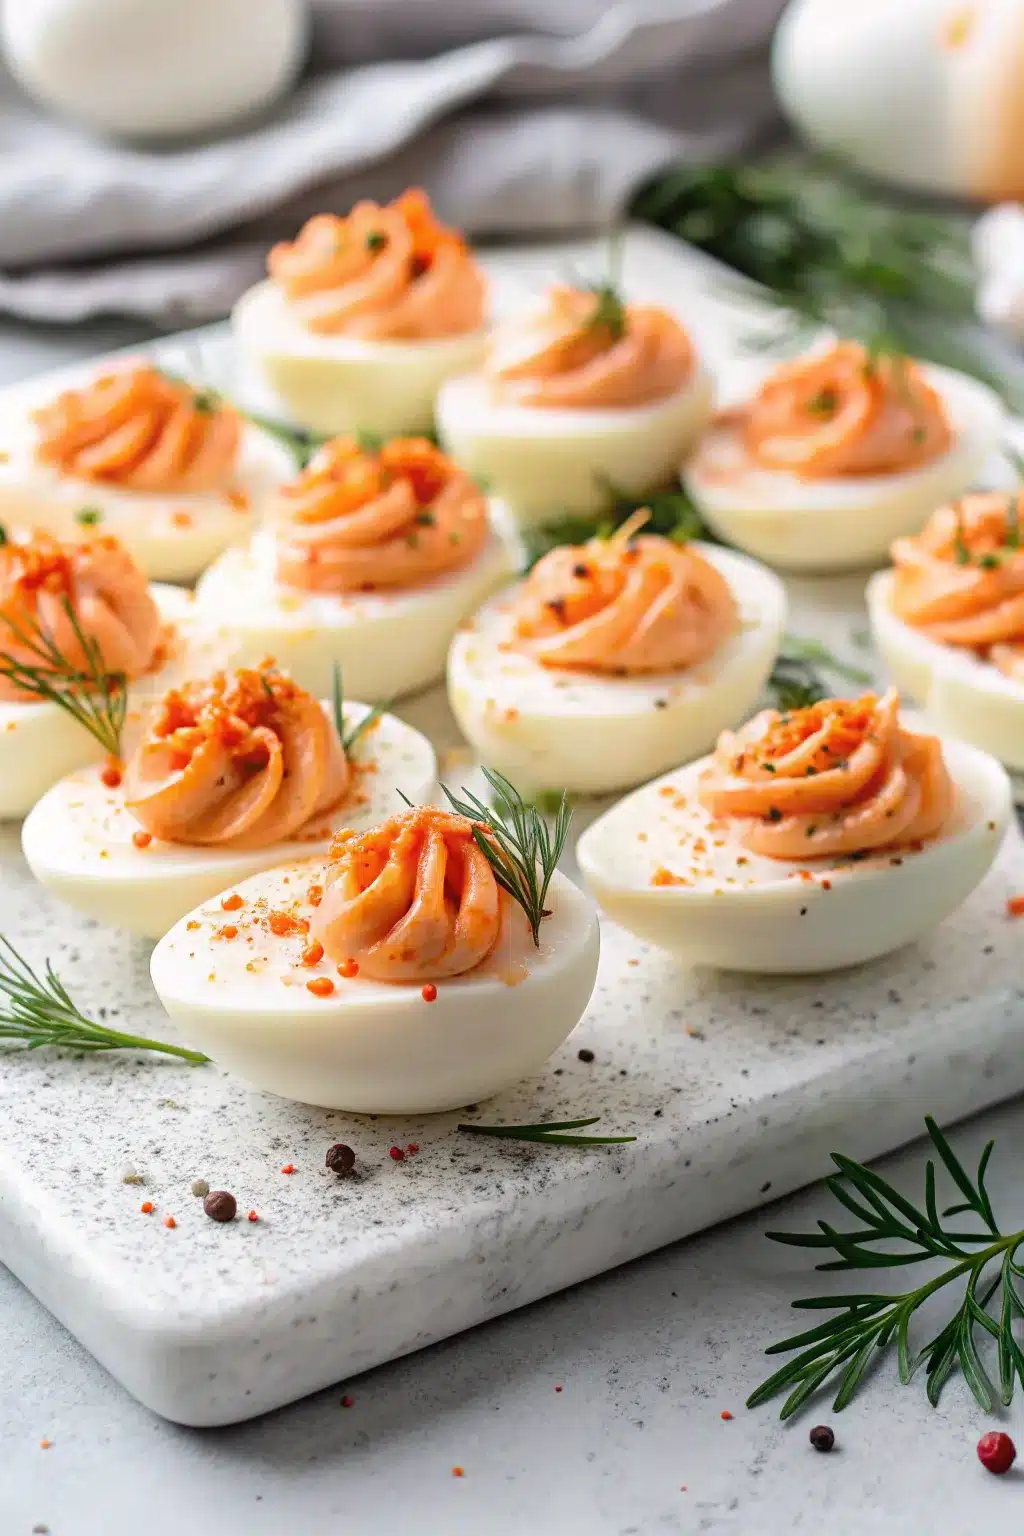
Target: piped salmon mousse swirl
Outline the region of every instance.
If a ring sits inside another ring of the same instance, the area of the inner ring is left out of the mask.
[[[321,903],[311,920],[311,935],[321,942],[327,955],[336,962],[355,961],[362,976],[384,982],[413,983],[463,975],[481,965],[496,947],[505,919],[508,898],[498,885],[488,861],[474,839],[474,823],[457,814],[424,805],[395,816],[366,833],[342,832],[333,842]]]
[[[827,700],[794,712],[763,711],[738,732],[724,732],[701,782],[700,801],[713,816],[733,823],[745,848],[761,856],[798,861],[916,844],[938,834],[951,816],[955,795],[937,738],[903,730],[898,719],[899,697],[892,689],[880,699],[869,694],[856,701]]]
[[[1019,493],[986,492],[970,495],[935,512],[918,536],[898,539],[891,548],[894,571],[891,608],[903,622],[941,644],[971,649],[1011,676],[1024,676],[1024,557],[1022,519],[1024,497]]]
[[[720,571],[694,550],[657,535],[630,537],[628,525],[608,540],[595,539],[580,547],[557,547],[539,561],[521,588],[516,601],[513,645],[545,666],[616,675],[671,672],[690,667],[714,653],[738,627],[737,601]]]
[[[278,243],[267,258],[270,277],[284,293],[296,315],[314,332],[378,341],[439,339],[478,331],[485,322],[486,282],[463,238],[437,220],[424,192],[412,188],[388,206],[360,201],[346,217],[320,214],[307,222],[294,242]]]
[[[109,674],[120,674],[129,682],[147,672],[156,659],[165,632],[161,615],[144,574],[118,540],[106,535],[65,544],[41,532],[25,542],[9,541],[0,546],[0,653],[12,663],[51,672],[39,651],[40,644],[61,657],[69,671],[93,672],[93,659]],[[0,700],[25,701],[25,693],[0,670]]]
[[[739,415],[747,454],[758,464],[809,479],[900,473],[922,465],[948,451],[954,439],[941,396],[926,382],[917,364],[901,356],[872,356],[856,342],[841,342],[827,352],[799,359],[776,370]]]
[[[216,676],[169,692],[155,709],[144,736],[127,764],[124,780],[126,804],[145,830],[164,841],[238,849],[256,849],[300,835],[307,822],[338,805],[348,788],[350,772],[344,749],[318,701],[265,662],[260,668]]]
[[[587,291],[558,285],[550,291],[546,308],[531,322],[518,321],[497,332],[485,372],[495,396],[522,406],[565,409],[613,409],[637,407],[660,401],[684,388],[695,370],[695,352],[686,331],[669,312],[658,307],[626,305],[610,286]]]
[[[377,450],[365,449],[354,438],[338,438],[325,445],[296,480],[283,489],[279,506],[277,575],[282,584],[311,591],[336,593],[414,587],[470,564],[490,535],[486,499],[472,480],[426,439],[394,439]]]
[[[232,489],[241,445],[241,420],[236,411],[210,392],[198,391],[145,365],[104,374],[83,388],[66,391],[33,414],[38,433],[36,458],[68,476],[142,492],[199,493]]]

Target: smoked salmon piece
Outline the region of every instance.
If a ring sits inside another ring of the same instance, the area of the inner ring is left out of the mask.
[[[898,723],[899,696],[892,688],[881,699],[869,694],[856,701],[828,699],[802,710],[787,712],[763,711],[738,732],[723,732],[709,766],[701,778],[700,801],[713,817],[731,823],[744,846],[757,855],[798,862],[910,845],[938,835],[953,813],[955,794],[937,738],[907,731]]]
[[[146,577],[118,540],[106,534],[67,544],[40,532],[26,541],[9,540],[0,547],[0,652],[21,665],[46,669],[46,662],[33,649],[44,635],[72,670],[90,670],[82,638],[96,646],[106,672],[133,680],[151,669],[164,637],[164,624]],[[0,700],[25,702],[26,694],[0,672]]]
[[[473,560],[491,534],[485,499],[473,481],[426,439],[394,439],[377,450],[363,448],[354,437],[333,439],[316,454],[304,472],[281,492],[277,525],[277,572],[280,583],[309,591],[334,593],[414,587],[463,567]]]
[[[497,334],[485,372],[496,395],[522,406],[568,409],[618,409],[646,405],[665,398],[684,388],[694,372],[696,359],[688,334],[669,312],[658,307],[620,304],[612,290],[582,290],[558,285],[550,290],[545,308],[532,323],[517,322]]]
[[[718,569],[691,547],[657,535],[629,536],[633,521],[607,540],[595,539],[582,546],[562,546],[551,551],[538,562],[516,596],[514,646],[548,668],[566,668],[615,676],[680,671],[710,657],[738,629],[737,601]]]
[[[474,823],[455,813],[423,805],[402,813],[364,833],[341,832],[332,845],[322,899],[310,921],[310,932],[334,962],[356,961],[360,976],[391,983],[418,983],[465,974],[483,963],[494,950],[506,921],[508,898],[496,882],[490,864],[473,837]]]
[[[1022,493],[987,492],[969,495],[935,512],[918,537],[897,539],[891,551],[895,574],[892,592],[892,611],[906,624],[942,644],[972,649],[1010,676],[1021,676],[1021,652],[1024,641],[1024,532],[1021,521],[1024,501]]]
[[[171,690],[153,710],[145,735],[127,763],[124,779],[126,803],[142,827],[154,837],[177,843],[239,849],[261,848],[302,835],[307,823],[338,805],[349,787],[350,770],[342,744],[318,701],[268,663]]]
[[[33,415],[38,432],[36,451],[39,461],[75,478],[143,492],[192,494],[232,489],[241,445],[241,418],[228,403],[143,365],[102,375],[83,388],[66,391]]]
[[[729,415],[738,421],[748,457],[757,464],[808,479],[901,473],[931,461],[950,449],[954,437],[941,397],[927,382],[917,364],[901,356],[872,356],[857,342],[840,342],[828,351],[795,360],[775,370],[748,405]]]
[[[357,203],[346,217],[319,214],[306,223],[294,241],[275,244],[268,257],[268,271],[298,317],[314,332],[374,340],[428,340],[466,334],[481,329],[485,319],[487,283],[462,237],[436,220],[425,193],[413,188],[385,207],[369,201]]]

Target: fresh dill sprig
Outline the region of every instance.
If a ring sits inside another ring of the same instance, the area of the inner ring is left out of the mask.
[[[769,1239],[789,1246],[836,1252],[837,1258],[815,1266],[820,1272],[900,1267],[928,1261],[946,1261],[943,1270],[923,1284],[901,1293],[868,1292],[807,1298],[792,1303],[798,1309],[836,1312],[828,1321],[769,1347],[767,1355],[796,1354],[747,1398],[751,1408],[788,1389],[780,1417],[791,1418],[829,1380],[842,1374],[834,1406],[837,1412],[848,1404],[873,1361],[895,1341],[900,1382],[906,1385],[924,1365],[928,1400],[936,1406],[944,1383],[958,1364],[979,1406],[991,1412],[997,1393],[978,1348],[977,1328],[996,1341],[1000,1401],[1010,1404],[1018,1378],[1024,1386],[1024,1355],[1014,1335],[1014,1321],[1024,1317],[1023,1269],[1017,1262],[1024,1230],[1004,1235],[998,1226],[984,1181],[994,1143],[985,1146],[975,1177],[971,1179],[933,1118],[926,1117],[926,1127],[935,1151],[963,1198],[938,1213],[935,1162],[926,1164],[924,1209],[918,1208],[877,1173],[842,1155],[832,1154],[838,1172],[825,1180],[828,1190],[861,1224],[856,1231],[842,1232],[820,1219],[816,1234],[767,1233]],[[911,1348],[910,1327],[922,1305],[953,1282],[965,1281],[960,1303],[951,1319],[916,1351]],[[982,1224],[979,1231],[950,1230],[943,1222],[968,1212]]]
[[[600,1116],[573,1120],[504,1126],[490,1126],[471,1123],[459,1123],[455,1129],[460,1132],[503,1139],[532,1142],[547,1145],[592,1146],[632,1143],[638,1139],[634,1136],[588,1136],[561,1134],[598,1123]]]
[[[354,749],[358,742],[377,722],[389,708],[389,704],[385,703],[374,705],[364,717],[350,728],[347,728],[344,716],[344,703],[342,674],[340,665],[335,663],[333,669],[332,694],[333,713],[335,729],[347,757],[351,757]]]
[[[565,544],[578,545],[596,537],[608,537],[637,511],[643,509],[651,512],[644,531],[663,535],[682,545],[698,538],[706,541],[711,537],[694,503],[686,491],[679,487],[670,487],[643,497],[633,497],[605,479],[604,484],[609,500],[608,509],[597,516],[584,516],[568,514],[523,532],[524,571],[528,571],[550,550]]]
[[[124,674],[107,670],[99,644],[84,633],[67,596],[61,603],[82,651],[84,666],[74,666],[58,645],[50,630],[37,619],[23,625],[7,613],[0,617],[0,622],[36,661],[20,659],[0,648],[0,675],[28,697],[51,702],[75,719],[111,757],[120,757],[121,739],[127,712],[127,680]],[[0,627],[0,647],[5,637]]]
[[[828,681],[829,673],[861,688],[873,683],[871,672],[840,659],[819,640],[788,635],[783,640],[766,688],[775,707],[784,711],[805,708],[833,694]]]
[[[527,804],[511,783],[500,774],[484,767],[482,772],[494,797],[493,809],[463,787],[461,800],[446,787],[444,792],[453,810],[474,823],[474,838],[492,868],[496,882],[526,913],[534,942],[538,946],[541,922],[548,914],[545,903],[549,886],[565,844],[572,813],[564,794],[550,830],[542,814]]]
[[[194,1064],[202,1064],[210,1059],[203,1053],[178,1046],[120,1032],[97,1023],[81,1013],[48,960],[41,978],[6,938],[0,934],[0,1040],[20,1041],[30,1050],[48,1046],[64,1047],[89,1052],[125,1049],[147,1050],[175,1056]]]

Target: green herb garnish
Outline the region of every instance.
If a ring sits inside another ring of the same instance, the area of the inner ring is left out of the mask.
[[[7,939],[0,936],[0,1039],[19,1040],[30,1050],[50,1045],[91,1052],[122,1049],[148,1050],[178,1057],[195,1064],[205,1063],[210,1059],[201,1052],[120,1032],[94,1022],[80,1011],[48,961],[42,978],[36,973]]]
[[[528,570],[555,547],[582,544],[595,537],[609,537],[640,509],[647,510],[651,513],[645,527],[647,532],[663,535],[680,544],[710,537],[697,509],[687,492],[681,488],[669,488],[644,497],[634,497],[603,480],[610,504],[608,510],[598,516],[590,517],[568,514],[536,527],[524,530],[522,537],[525,554],[524,571]]]
[[[807,402],[807,410],[814,414],[826,417],[833,416],[838,406],[839,400],[838,391],[832,387],[824,387],[815,393]]]
[[[776,708],[784,711],[802,709],[831,696],[834,691],[826,680],[830,674],[861,687],[870,686],[874,679],[869,671],[841,660],[821,642],[814,639],[785,636],[766,688]]]
[[[335,663],[333,669],[332,693],[333,715],[336,733],[341,743],[347,757],[351,757],[354,749],[361,738],[371,729],[390,707],[389,703],[382,703],[373,706],[362,719],[349,729],[345,724],[342,672],[339,664]]]
[[[0,646],[5,625],[11,636],[36,659],[26,661],[0,649],[0,675],[27,696],[53,703],[78,722],[111,757],[119,757],[122,733],[127,711],[127,679],[123,673],[107,671],[99,644],[84,633],[68,597],[63,597],[61,605],[83,654],[83,665],[77,666],[61,651],[49,629],[34,619],[23,625],[8,614],[0,615]]]
[[[372,252],[376,252],[382,249],[388,245],[388,235],[382,231],[370,231],[365,238],[365,242],[366,248]]]
[[[444,792],[453,810],[474,823],[474,838],[490,865],[497,883],[523,908],[528,920],[534,942],[538,946],[541,922],[548,914],[545,905],[547,893],[566,840],[572,813],[564,794],[550,831],[544,818],[525,802],[513,785],[500,774],[485,767],[482,772],[494,799],[493,809],[463,787],[461,800],[446,788]]]
[[[634,1136],[583,1136],[562,1134],[567,1131],[571,1131],[598,1123],[600,1117],[589,1117],[584,1119],[505,1126],[488,1126],[461,1122],[456,1128],[460,1132],[503,1139],[525,1141],[549,1145],[592,1146],[632,1143],[638,1139]]]
[[[958,1364],[980,1407],[990,1412],[997,1394],[977,1348],[976,1331],[979,1327],[996,1341],[1000,1400],[1009,1405],[1018,1379],[1024,1384],[1024,1355],[1014,1336],[1013,1321],[1024,1316],[1024,1297],[1019,1286],[1024,1270],[1015,1260],[1024,1240],[1024,1230],[1004,1236],[999,1229],[984,1181],[994,1143],[987,1143],[972,1181],[934,1119],[926,1117],[926,1128],[939,1158],[964,1199],[938,1212],[935,1162],[926,1164],[924,1210],[913,1205],[879,1174],[844,1156],[832,1154],[838,1172],[825,1180],[830,1193],[861,1223],[857,1230],[842,1233],[823,1220],[815,1234],[767,1233],[770,1239],[788,1246],[834,1251],[839,1257],[815,1267],[822,1272],[899,1267],[930,1261],[945,1261],[945,1267],[921,1286],[901,1293],[859,1293],[808,1298],[792,1303],[797,1309],[838,1312],[829,1321],[770,1347],[766,1354],[797,1354],[748,1398],[750,1408],[790,1388],[780,1416],[785,1419],[798,1412],[827,1380],[843,1373],[833,1408],[838,1412],[849,1403],[871,1362],[896,1340],[899,1379],[905,1386],[924,1365],[928,1399],[935,1407],[946,1379]],[[924,1303],[958,1280],[966,1281],[961,1300],[952,1318],[915,1353],[909,1339],[910,1324]],[[983,1231],[948,1230],[945,1220],[968,1212],[981,1222]]]
[[[91,506],[87,506],[78,510],[74,515],[76,523],[84,527],[91,527],[100,524],[103,520],[103,513],[101,509]]]

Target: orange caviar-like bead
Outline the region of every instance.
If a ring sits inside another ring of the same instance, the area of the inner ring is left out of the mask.
[[[317,907],[321,904],[324,892],[322,885],[314,884],[308,888],[306,895],[306,900],[310,906]]]
[[[121,766],[111,759],[103,769],[100,775],[101,781],[105,787],[112,789],[118,788],[122,784],[123,776]]]
[[[359,963],[350,957],[339,964],[337,968],[339,975],[346,979],[351,979],[358,975],[359,971]]]
[[[141,1204],[140,1209],[141,1213],[146,1214],[150,1214],[154,1211],[154,1206],[153,1202],[147,1200]]]
[[[278,936],[283,937],[308,932],[309,924],[307,920],[295,917],[285,912],[273,911],[268,914],[268,925],[271,932]]]
[[[437,995],[437,987],[432,983],[428,983],[423,986],[421,990],[421,996],[425,1002],[430,1003],[436,1001]]]
[[[315,966],[323,959],[324,953],[323,945],[319,940],[313,939],[304,948],[301,955],[301,963],[305,966]]]
[[[234,925],[225,925],[216,931],[214,937],[229,941],[235,939],[238,935],[239,929]]]
[[[138,850],[143,850],[149,846],[153,839],[150,833],[142,830],[138,830],[132,834],[132,843]]]
[[[224,911],[229,912],[237,911],[244,907],[245,903],[244,899],[236,892],[226,896],[221,899],[221,906]]]
[[[335,984],[328,976],[317,976],[306,982],[306,989],[315,996],[325,998],[331,995],[335,989]]]

